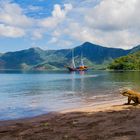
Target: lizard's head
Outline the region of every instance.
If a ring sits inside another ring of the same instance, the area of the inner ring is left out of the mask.
[[[120,91],[120,94],[124,96],[128,96],[132,93],[134,92],[130,89],[124,89]]]

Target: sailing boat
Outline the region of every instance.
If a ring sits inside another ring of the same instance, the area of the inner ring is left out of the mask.
[[[75,71],[84,71],[88,70],[88,67],[84,65],[83,59],[81,54],[81,62],[79,67],[76,67],[74,57],[74,52],[72,48],[72,62],[71,66],[67,66],[67,67],[70,72]]]

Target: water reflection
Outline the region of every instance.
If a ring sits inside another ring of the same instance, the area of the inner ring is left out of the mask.
[[[75,86],[76,77],[76,73],[74,72],[72,72],[71,75],[71,79],[72,83],[71,81],[72,87],[72,92],[75,92],[76,87]]]
[[[125,87],[129,87],[140,91],[140,72],[116,72],[96,71],[91,72],[69,73],[60,72],[46,73],[19,73],[13,72],[12,74],[8,73],[1,73],[0,76],[0,119],[9,119],[11,114],[11,118],[25,117],[35,115],[41,114],[45,112],[54,111],[71,108],[91,103],[97,103],[108,100],[113,100],[119,98],[119,88]],[[14,116],[12,114],[17,114]]]

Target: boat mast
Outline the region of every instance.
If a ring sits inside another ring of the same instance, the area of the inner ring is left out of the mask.
[[[72,49],[72,67],[75,68],[76,68],[75,64],[74,55],[74,49]]]
[[[81,66],[84,67],[83,57],[82,46],[81,49]]]

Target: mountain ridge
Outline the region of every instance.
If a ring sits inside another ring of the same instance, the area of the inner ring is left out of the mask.
[[[51,69],[64,68],[65,65],[69,65],[69,64],[71,61],[72,54],[71,51],[73,49],[69,49],[49,50],[44,50],[38,47],[34,47],[36,48],[31,48],[24,50],[12,52],[8,52],[0,55],[0,69],[27,69],[25,70],[31,69],[35,69],[44,70]],[[82,54],[86,65],[90,64],[90,66],[101,65],[102,65],[106,64],[110,62],[114,59],[119,58],[119,57],[128,55],[129,53],[133,53],[139,50],[140,50],[140,45],[128,50],[126,50],[119,48],[112,48],[106,47],[99,45],[93,44],[89,42],[86,42],[74,48],[74,54],[77,65],[80,63],[78,62]]]

